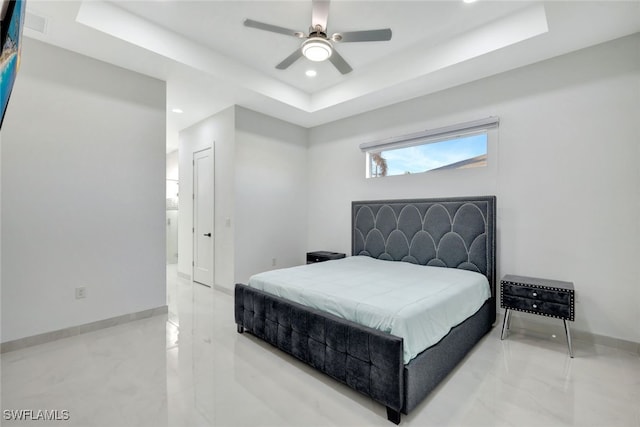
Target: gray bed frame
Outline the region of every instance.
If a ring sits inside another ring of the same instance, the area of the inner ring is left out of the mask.
[[[386,260],[477,271],[487,276],[492,296],[476,313],[450,331],[441,341],[425,350],[407,364],[403,364],[403,339],[240,284],[235,286],[235,320],[238,332],[249,332],[386,406],[388,419],[398,425],[403,413],[408,414],[447,376],[484,335],[489,332],[496,319],[496,196],[433,199],[366,201],[352,202],[352,254],[369,256]]]

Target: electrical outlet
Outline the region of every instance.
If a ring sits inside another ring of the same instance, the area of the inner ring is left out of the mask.
[[[75,289],[75,298],[77,299],[81,299],[86,298],[86,287],[78,287],[76,288]]]
[[[272,266],[276,266],[277,262],[277,259],[276,258],[272,258]]]

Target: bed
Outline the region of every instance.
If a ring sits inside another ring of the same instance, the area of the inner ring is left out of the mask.
[[[433,390],[491,328],[496,318],[495,240],[496,226],[496,200],[494,196],[475,197],[407,200],[361,201],[352,203],[352,258],[294,268],[298,275],[286,280],[303,282],[312,277],[325,277],[329,288],[345,281],[331,271],[352,268],[349,263],[368,266],[383,264],[394,269],[396,280],[386,280],[382,296],[389,297],[389,287],[401,282],[402,273],[395,273],[395,269],[432,271],[443,273],[459,273],[455,277],[469,275],[484,276],[487,288],[486,299],[461,320],[459,319],[432,344],[418,351],[408,337],[379,329],[380,320],[366,322],[369,312],[356,314],[356,322],[344,313],[354,311],[348,304],[330,299],[328,307],[319,305],[303,292],[295,294],[288,288],[280,288],[279,278],[284,280],[283,271],[270,272],[252,277],[252,287],[238,283],[235,288],[235,320],[238,332],[249,332],[386,406],[388,420],[398,424],[402,413],[408,414]],[[464,293],[453,307],[466,305]],[[275,284],[265,284],[253,277],[269,279]],[[454,317],[459,313],[449,307],[447,313]],[[338,299],[346,299],[350,291],[345,290]],[[369,282],[364,280],[355,287],[361,287]],[[422,319],[422,325],[429,325],[429,321]],[[354,273],[354,277],[361,277],[363,273]],[[395,295],[401,295],[407,291],[403,289]]]

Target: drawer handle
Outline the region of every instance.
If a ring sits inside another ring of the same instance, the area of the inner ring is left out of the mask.
[[[537,297],[537,293],[535,292],[533,292],[532,296],[535,297]]]
[[[535,309],[537,308],[537,305],[535,304],[534,303],[532,307]]]

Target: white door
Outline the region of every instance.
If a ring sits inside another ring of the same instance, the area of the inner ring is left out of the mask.
[[[214,203],[213,190],[214,186],[213,161],[213,150],[209,148],[193,154],[193,241],[194,245],[193,252],[193,281],[212,287],[213,282],[214,249],[213,221]]]

